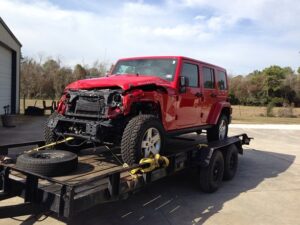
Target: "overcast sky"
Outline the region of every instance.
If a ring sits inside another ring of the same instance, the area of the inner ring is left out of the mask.
[[[60,57],[63,64],[72,66],[77,63],[91,64],[96,60],[112,62],[123,57],[150,55],[183,55],[216,64],[227,68],[228,72],[235,75],[248,73],[271,65],[290,66],[294,69],[300,66],[300,0],[294,0],[176,0],[146,0],[142,1],[92,0],[0,0],[0,15],[23,45],[22,52],[24,56],[36,57],[40,54],[47,56]]]

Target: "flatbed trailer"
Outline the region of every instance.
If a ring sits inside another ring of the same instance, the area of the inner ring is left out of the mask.
[[[78,166],[77,170],[65,176],[49,177],[16,168],[15,162],[0,163],[0,200],[16,196],[20,196],[24,198],[24,202],[30,204],[37,206],[39,210],[49,210],[57,214],[57,216],[68,220],[78,213],[99,204],[126,198],[144,186],[152,182],[173,174],[184,169],[194,167],[207,168],[210,166],[212,157],[216,151],[221,151],[224,155],[231,146],[235,146],[239,154],[243,154],[243,150],[242,145],[250,143],[250,138],[245,134],[240,134],[235,136],[229,137],[221,141],[212,142],[208,144],[200,138],[193,139],[182,137],[172,139],[171,143],[165,148],[168,150],[165,154],[170,163],[168,167],[164,168],[156,168],[155,170],[145,173],[138,173],[133,175],[129,172],[135,169],[141,167],[141,165],[136,165],[128,167],[122,166],[119,159],[120,155],[117,150],[111,150],[96,148],[84,149],[78,155]],[[44,141],[29,142],[0,146],[0,155],[10,155],[11,151],[21,152],[29,149],[33,146],[40,146],[44,145]],[[13,211],[0,208],[0,218],[5,218],[14,216]]]

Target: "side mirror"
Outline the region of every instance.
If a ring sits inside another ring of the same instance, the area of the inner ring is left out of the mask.
[[[181,93],[185,93],[186,92],[186,88],[188,85],[188,78],[183,76],[181,76],[180,79],[180,90],[179,88],[180,92]]]

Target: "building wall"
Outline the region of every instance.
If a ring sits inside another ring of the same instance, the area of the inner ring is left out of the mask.
[[[15,108],[16,113],[19,113],[19,91],[20,75],[19,77],[20,71],[20,64],[21,50],[21,46],[11,35],[4,26],[0,23],[0,46],[3,47],[11,52],[14,57],[13,56],[12,62],[17,61],[15,62],[16,68],[15,66],[16,72],[16,82],[15,80],[16,88],[15,98],[16,104],[16,110]],[[4,113],[3,112],[3,106],[1,106],[0,110],[0,114]]]
[[[4,114],[3,106],[9,104],[10,106],[11,102],[11,92],[12,72],[12,52],[4,47],[3,48],[0,44],[0,114]]]

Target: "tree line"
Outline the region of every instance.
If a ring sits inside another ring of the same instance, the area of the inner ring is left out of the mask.
[[[37,61],[36,59],[26,57],[21,60],[20,90],[21,98],[38,99],[58,99],[61,95],[65,87],[70,83],[77,80],[87,78],[98,77],[105,76],[107,71],[113,66],[108,63],[98,61],[94,62],[92,66],[77,64],[73,68],[66,66],[62,65],[60,59],[47,58],[45,61],[41,60]]]
[[[290,68],[292,67],[282,67],[275,65],[263,69],[262,71],[256,70],[249,74],[245,76],[232,76],[229,78],[230,82],[230,95],[231,103],[234,104],[250,105],[261,106],[271,105],[278,106],[300,106],[300,67],[298,68],[297,73]]]
[[[260,71],[256,70],[245,76],[229,76],[230,90],[229,89],[231,103],[235,104],[264,106],[270,104],[278,106],[291,105],[300,106],[300,66],[297,73],[289,67],[282,67],[275,65],[266,68]],[[80,79],[105,76],[107,72],[114,66],[105,62],[96,61],[92,66],[77,64],[73,68],[62,65],[60,59],[49,58],[45,60],[38,60],[28,57],[22,58],[21,67],[20,88],[21,98],[57,99],[60,97],[65,87],[72,82]]]

